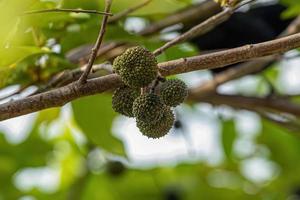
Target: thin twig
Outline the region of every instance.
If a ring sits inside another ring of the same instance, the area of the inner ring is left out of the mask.
[[[113,17],[109,18],[108,23],[114,23],[119,20],[131,13],[149,4],[152,0],[144,0],[146,1],[142,2],[139,4],[129,8],[114,15]]]
[[[300,57],[300,56],[297,52],[297,54],[289,56],[285,56],[284,55],[283,60],[288,60],[299,59]]]
[[[93,44],[86,44],[84,45],[83,45],[73,49],[66,53],[66,58],[72,63],[87,63],[89,59],[90,53],[93,47]],[[97,58],[101,56],[104,56],[114,51],[120,47],[126,46],[124,42],[105,42],[107,43],[103,43],[97,54]],[[108,59],[107,59],[105,60],[110,60]]]
[[[187,41],[193,38],[204,34],[208,32],[214,28],[215,27],[224,22],[231,17],[235,10],[253,1],[254,0],[250,0],[250,1],[243,4],[240,4],[234,7],[225,7],[223,11],[209,18],[203,22],[184,33],[183,34],[168,42],[164,45],[153,52],[154,55],[157,56],[159,55],[169,48],[180,43]]]
[[[95,45],[93,49],[92,50],[89,61],[88,62],[86,69],[80,78],[79,81],[80,84],[86,83],[86,82],[88,75],[90,72],[96,58],[98,51],[99,50],[106,31],[106,27],[108,19],[108,15],[104,16],[102,22],[98,37]],[[106,1],[105,7],[105,11],[106,13],[110,11],[111,5],[112,4],[112,0],[106,0],[105,3]]]
[[[195,37],[206,33],[213,29],[213,28],[227,20],[232,14],[234,10],[233,8],[225,8],[223,11],[211,17],[205,21],[194,27],[188,31],[168,42],[164,45],[153,52],[154,55],[157,56],[159,55],[169,48],[175,45],[191,39]]]
[[[29,96],[35,95],[48,90],[51,89],[64,86],[73,82],[77,80],[82,74],[85,70],[86,69],[86,65],[80,68],[77,68],[73,70],[67,70],[60,73],[53,77],[48,83],[48,84],[40,88]],[[93,78],[97,77],[93,74],[95,73],[100,74],[96,72],[98,72],[101,70],[107,71],[105,75],[114,73],[113,72],[112,65],[108,63],[101,63],[103,64],[99,64],[93,65],[92,70],[94,73],[89,74],[88,78]],[[98,74],[97,78],[99,76]]]
[[[140,33],[138,34],[143,35],[147,35],[155,32],[165,27],[181,22],[186,22],[195,19],[202,21],[206,19],[210,16],[220,11],[220,7],[215,2],[211,1],[207,1],[200,3],[180,11],[170,16],[165,19],[161,20],[157,23],[155,23],[152,25],[148,26]],[[77,63],[79,59],[75,57],[87,57],[88,54],[85,46],[83,47],[83,53],[78,50],[80,49],[77,49],[69,55],[68,56],[71,61]],[[101,47],[99,51],[97,56],[102,55],[108,51],[113,49],[123,44],[119,43],[113,43],[108,45]],[[110,18],[108,22],[115,16],[120,15],[118,14],[117,14]],[[80,54],[84,54],[84,56],[82,55]],[[143,2],[144,3],[147,1]]]
[[[156,33],[161,30],[167,27],[169,27],[173,25],[183,23],[187,23],[196,20],[200,23],[210,17],[216,14],[221,11],[221,7],[218,4],[211,0],[206,0],[206,1],[192,5],[168,16],[163,19],[161,19],[152,23],[148,25],[142,30],[138,33],[138,35],[147,36]]]
[[[280,115],[275,115],[272,113],[270,113],[258,110],[252,110],[254,111],[260,115],[261,117],[282,127],[284,127],[286,128],[294,134],[299,137],[300,125],[296,120],[290,119],[287,117]]]
[[[103,12],[95,10],[91,10],[77,9],[69,9],[59,8],[56,8],[52,9],[36,10],[24,12],[23,15],[37,14],[41,13],[58,12],[68,12],[81,13],[96,14],[109,16],[113,16],[113,14],[108,12]]]
[[[5,100],[21,93],[29,87],[31,85],[27,84],[29,85],[25,85],[21,87],[16,91],[7,95],[0,97],[0,101]]]
[[[221,12],[211,17],[205,21],[194,27],[193,28],[172,40],[168,42],[164,45],[153,52],[154,55],[157,56],[159,55],[169,48],[175,45],[186,41],[195,37],[206,33],[212,29],[219,24],[227,20],[232,14],[234,10],[234,8],[229,7],[227,8],[226,8]],[[162,76],[159,72],[154,84],[151,90],[155,90],[155,88],[158,84],[159,83],[159,79],[158,77]]]
[[[164,82],[167,80],[165,78],[160,75],[158,75],[153,83],[152,87],[151,88],[151,92],[154,92],[156,88],[159,84],[160,82]]]
[[[242,7],[255,1],[257,0],[247,0],[249,1],[242,2],[238,5],[237,5],[236,9],[238,9]]]

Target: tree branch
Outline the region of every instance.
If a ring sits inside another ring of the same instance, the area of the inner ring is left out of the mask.
[[[222,23],[228,19],[232,14],[234,10],[234,8],[230,7],[226,8],[221,12],[213,16],[186,32],[172,40],[168,42],[164,45],[153,52],[154,55],[157,56],[164,52],[167,49],[175,45],[193,38],[194,37],[204,34],[208,32],[218,25]]]
[[[93,49],[92,50],[88,63],[86,69],[82,75],[79,80],[80,85],[81,84],[85,83],[93,65],[95,60],[97,56],[98,51],[100,48],[102,41],[103,40],[106,29],[107,22],[108,20],[108,16],[104,16],[102,22],[101,26],[96,43]],[[112,0],[106,0],[105,3],[105,11],[106,13],[110,11],[111,6],[112,2]]]
[[[31,96],[43,92],[47,91],[50,89],[51,89],[64,86],[78,80],[82,74],[85,70],[86,68],[86,64],[85,66],[71,70],[66,70],[54,76],[48,83],[48,84],[44,86],[39,88],[37,91],[32,94],[31,95]],[[92,70],[95,73],[90,73],[88,77],[89,78],[95,78],[99,77],[99,71],[101,71],[102,70],[107,72],[105,74],[101,74],[103,77],[103,75],[112,74],[113,72],[112,65],[108,63],[101,63],[103,64],[99,64],[93,65]]]
[[[76,64],[79,63],[87,63],[89,59],[90,53],[93,47],[93,45],[91,44],[87,44],[83,45],[73,49],[66,53],[66,58],[71,62]],[[97,58],[115,50],[116,49],[121,46],[123,46],[126,44],[123,42],[108,42],[106,43],[102,43],[101,47],[97,53]]]
[[[108,12],[103,12],[95,10],[91,10],[75,9],[69,9],[57,8],[53,8],[55,9],[50,9],[38,10],[28,11],[22,14],[25,14],[23,15],[36,14],[42,13],[57,12],[69,12],[80,13],[97,14],[102,15],[113,16],[113,14]]]
[[[137,34],[145,36],[150,35],[159,31],[165,28],[176,24],[189,22],[194,20],[203,21],[205,20],[209,17],[221,11],[221,7],[216,3],[215,2],[210,0],[206,0],[206,1],[196,4],[184,9],[156,22],[153,23],[147,26],[141,31]]]
[[[12,93],[8,94],[4,96],[2,96],[0,97],[0,101],[2,101],[10,98],[16,95],[20,94],[30,86],[31,85],[27,84],[21,87],[16,91]]]
[[[214,93],[209,97],[198,96],[191,91],[188,100],[196,102],[204,102],[215,105],[226,105],[236,109],[242,109],[250,111],[255,112],[261,116],[261,117],[279,125],[287,128],[294,133],[298,133],[300,129],[300,124],[295,120],[295,116],[299,117],[300,111],[300,106],[291,102],[286,99],[282,98],[266,98],[248,97],[236,95],[222,95]],[[299,134],[296,136],[300,136]]]
[[[258,72],[263,69],[271,63],[275,61],[280,57],[282,56],[279,55],[275,55],[271,56],[252,61],[247,62],[231,68],[221,73],[216,75],[213,79],[208,81],[204,83],[200,86],[196,88],[193,88],[193,92],[197,93],[199,95],[197,96],[204,95],[208,95],[216,90],[216,88],[222,84],[227,82],[244,76],[253,73]],[[300,16],[294,20],[280,36],[285,36],[294,34],[299,32],[300,30]]]
[[[272,62],[274,61],[274,56],[270,56],[268,57],[262,58],[257,60],[244,63],[240,64],[239,66],[235,66],[219,74],[215,75],[213,79],[205,82],[199,86],[192,89],[194,93],[197,93],[200,97],[201,95],[205,96],[209,95],[212,93],[214,93],[218,86],[219,86],[227,82],[235,79],[240,78],[248,74],[260,71]]]
[[[191,91],[190,91],[189,95],[188,100],[200,102],[204,102],[209,103],[215,105],[226,105],[230,106],[234,108],[244,109],[248,110],[261,109],[268,111],[280,113],[287,113],[292,114],[295,116],[300,117],[300,106],[294,103],[293,103],[286,99],[282,98],[266,98],[252,97],[248,97],[237,95],[231,95],[215,94],[217,93],[212,94],[208,97],[205,97],[199,96]]]
[[[107,90],[118,87],[122,85],[122,83],[118,75],[112,74],[96,79],[88,80],[86,84],[77,84],[76,82],[60,88],[36,95],[27,97],[23,99],[13,101],[5,103],[0,105],[0,121],[18,116],[23,115],[34,112],[44,109],[54,107],[58,107],[62,106],[71,101],[84,96],[91,95],[107,91]]]
[[[209,54],[175,60],[162,63],[159,64],[159,70],[162,75],[165,76],[188,72],[197,70],[221,67],[255,58],[281,53],[295,48],[300,47],[300,33],[286,37],[253,45],[248,45],[241,47]],[[89,80],[88,80],[86,84],[79,84],[73,83],[66,86],[33,96],[10,102],[5,103],[0,105],[0,121],[3,120],[34,112],[48,108],[61,106],[77,98],[103,92],[107,90],[115,88],[122,85],[120,77],[115,74]]]
[[[122,18],[135,11],[149,4],[152,0],[146,0],[144,1],[139,4],[129,8],[114,15],[113,17],[109,18],[108,23],[114,23]]]
[[[300,136],[299,132],[300,130],[300,126],[299,122],[298,122],[294,119],[290,119],[287,117],[280,115],[275,115],[272,113],[265,112],[258,110],[253,110],[257,113],[263,118],[272,122],[282,127],[284,127],[286,128],[296,136],[298,137]]]
[[[220,68],[229,65],[245,61],[275,54],[280,54],[292,49],[298,48],[300,45],[300,33],[298,33],[293,35],[261,43],[255,44],[246,45],[241,47],[220,51],[208,54],[191,57],[174,60],[158,64],[162,74],[166,76],[176,74],[199,70],[206,69]]]
[[[167,27],[180,23],[187,23],[194,20],[197,20],[201,22],[205,20],[215,14],[219,12],[221,9],[219,5],[213,1],[207,0],[207,1],[196,4],[190,7],[186,8],[163,19],[153,23],[146,27],[140,32],[136,34],[144,36],[155,33],[160,30]],[[88,60],[89,55],[91,50],[93,46],[91,45],[83,45],[83,46],[76,48],[68,53],[67,56],[69,60],[74,63],[78,63],[80,59],[81,60]],[[116,48],[122,48],[127,46],[126,43],[114,42],[110,42],[105,45],[101,45],[101,47],[98,52],[97,57],[102,56],[106,53],[112,51],[121,52]],[[112,18],[111,16],[109,20]]]

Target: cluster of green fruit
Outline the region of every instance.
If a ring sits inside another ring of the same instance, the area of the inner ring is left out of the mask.
[[[139,46],[128,49],[114,60],[113,67],[115,71],[121,78],[125,85],[117,89],[114,93],[112,101],[112,106],[115,111],[126,116],[136,118],[137,126],[144,135],[150,138],[159,138],[167,134],[174,124],[174,115],[170,107],[175,107],[183,102],[187,95],[187,87],[185,83],[178,79],[164,80],[159,86],[158,90],[153,89],[141,93],[141,89],[150,85],[157,77],[158,72],[157,61],[154,55],[145,48]]]

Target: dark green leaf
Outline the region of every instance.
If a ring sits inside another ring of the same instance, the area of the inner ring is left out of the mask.
[[[232,155],[233,147],[237,134],[235,128],[234,122],[233,120],[229,120],[222,123],[222,143],[224,152],[227,158],[231,159]]]
[[[95,144],[104,149],[110,152],[122,155],[125,155],[122,143],[112,135],[111,131],[112,121],[116,115],[112,109],[111,104],[111,95],[100,94],[102,95],[97,95],[80,99],[73,102],[72,103],[74,114],[75,119],[79,126],[82,130],[85,135]]]

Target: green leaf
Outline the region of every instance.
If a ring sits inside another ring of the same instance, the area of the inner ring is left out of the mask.
[[[286,18],[294,17],[298,15],[299,15],[300,11],[300,5],[299,1],[295,0],[281,0],[281,3],[287,6],[289,8],[283,13],[283,17]]]
[[[46,164],[46,159],[45,155],[52,149],[51,145],[46,142],[39,137],[34,130],[27,139],[23,142],[17,145],[13,145],[7,142],[3,135],[0,135],[0,157],[4,156],[13,160],[16,162],[16,167],[22,167],[37,166],[41,166]],[[31,157],[30,158],[29,160],[27,156]]]
[[[267,121],[263,121],[263,128],[258,142],[267,145],[270,150],[272,153],[272,160],[273,160],[280,164],[282,168],[283,169],[288,171],[294,168],[299,168],[300,164],[300,156],[299,158],[300,150],[300,143],[299,138],[295,137],[295,133],[291,132],[290,131],[279,126],[271,123]]]
[[[231,120],[223,122],[222,135],[222,143],[224,152],[226,156],[226,157],[230,159],[232,157],[232,153],[234,142],[236,138],[237,134],[236,133],[234,122],[233,120]]]
[[[19,170],[23,168],[29,167],[33,167],[44,166],[47,164],[47,156],[52,150],[52,145],[41,139],[41,137],[37,134],[34,128],[28,138],[23,142],[19,144],[15,145],[16,144],[11,144],[7,141],[2,133],[0,133],[0,178],[1,176],[0,183],[0,196],[4,199],[19,199],[20,193],[13,185],[13,175]]]
[[[177,59],[185,57],[189,57],[198,55],[199,52],[198,52],[197,48],[192,45],[188,43],[184,43],[175,46],[171,48],[166,50],[158,59],[160,62]],[[161,47],[164,44],[160,44]]]
[[[171,13],[177,10],[186,6],[187,2],[180,1],[176,0],[163,0],[165,1],[157,0],[152,0],[148,5],[143,7],[143,8],[137,10],[136,12],[132,13],[132,15],[147,15],[162,14],[166,14]],[[123,10],[141,3],[141,0],[131,0],[129,1],[119,1],[114,3],[113,6],[113,10],[112,8],[113,13],[119,12]]]
[[[291,192],[291,188],[299,188],[300,177],[294,175],[300,173],[300,156],[299,158],[300,150],[300,141],[298,136],[297,138],[298,133],[294,133],[273,123],[267,121],[263,121],[262,133],[258,139],[258,143],[267,147],[269,152],[269,159],[277,163],[280,167],[280,173],[278,178],[271,185],[273,190],[281,194],[287,194]]]
[[[111,134],[111,130],[112,122],[116,114],[112,109],[111,104],[111,96],[106,94],[102,94],[100,95],[92,96],[83,98],[72,102],[72,107],[74,112],[74,116],[77,123],[85,135],[95,144],[104,149],[108,151],[116,154],[125,155],[125,154],[122,142],[121,142]]]
[[[35,3],[39,1],[40,0],[2,0],[0,3],[1,12],[0,13],[0,22],[1,26],[0,33],[0,48],[4,48],[7,45],[17,44],[20,45],[25,45],[24,41],[28,39],[28,35],[32,37],[32,35],[28,32],[30,32],[27,25],[23,20],[22,13],[29,7]],[[26,45],[30,45],[28,43]]]
[[[52,108],[48,109],[40,111],[36,120],[36,126],[40,125],[40,123],[50,124],[52,122],[58,118],[60,114],[60,110],[62,109],[59,108]]]
[[[133,15],[143,15],[162,14],[171,13],[189,4],[191,0],[162,0],[164,1],[158,0],[152,0],[149,4],[140,9],[133,13]],[[87,1],[77,0],[62,0],[61,4],[63,8],[74,8],[91,9],[104,10],[104,1],[92,0]],[[145,0],[132,0],[128,1],[122,0],[118,0],[120,1],[113,1],[112,10],[113,14],[124,10],[129,8],[130,7],[140,4],[140,3]]]
[[[36,47],[34,46],[17,46],[19,47],[0,48],[0,67],[4,67],[11,66],[19,62],[29,56],[36,54],[44,53],[48,53],[50,52],[48,49]]]
[[[89,9],[99,9],[99,7],[101,4],[104,5],[104,1],[94,0],[83,1],[81,0],[61,0],[61,2],[60,4],[62,8],[73,8],[78,9],[76,8]],[[112,6],[114,6],[118,4],[118,2],[114,2],[116,3]]]
[[[259,194],[246,194],[241,188],[244,186],[241,184],[240,188],[220,188],[212,187],[208,182],[209,178],[207,176],[210,172],[214,172],[213,170],[198,164],[192,165],[180,165],[169,167],[163,167],[145,170],[136,170],[128,168],[121,176],[113,177],[108,174],[97,174],[99,175],[92,174],[89,179],[83,192],[82,199],[89,200],[99,199],[100,194],[103,199],[130,200],[134,199],[143,200],[151,200],[156,199],[160,200],[167,199],[180,199],[184,200],[205,199],[231,200],[240,199],[246,200],[255,199],[259,199]],[[242,180],[238,173],[226,173],[228,178]],[[217,171],[220,173],[224,171]]]

